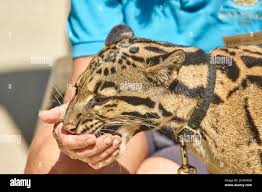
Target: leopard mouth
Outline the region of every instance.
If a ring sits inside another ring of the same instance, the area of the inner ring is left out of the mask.
[[[81,120],[79,120],[76,125],[70,129],[67,129],[68,132],[72,134],[80,135],[83,134],[92,134],[98,137],[102,135],[107,134],[116,135],[122,137],[122,134],[120,130],[123,125],[122,123],[116,122],[106,122],[102,120],[100,120],[90,125],[91,124],[80,124]]]
[[[94,133],[96,137],[98,137],[104,134],[108,134],[115,135],[122,137],[122,136],[117,130],[117,128],[120,126],[104,126],[106,125],[103,126],[95,131],[95,133]]]

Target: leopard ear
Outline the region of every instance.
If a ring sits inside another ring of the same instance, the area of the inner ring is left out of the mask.
[[[146,68],[146,73],[149,78],[153,81],[158,84],[168,84],[169,80],[172,79],[172,75],[175,73],[178,73],[179,69],[181,68],[183,63],[184,63],[185,59],[186,56],[184,51],[180,49],[178,50],[176,50],[170,53],[167,53],[163,55],[159,62],[160,63]]]
[[[122,40],[126,38],[132,38],[134,35],[132,30],[126,25],[118,25],[114,27],[113,27],[111,31],[109,33],[105,42],[105,46],[108,46],[112,44]]]

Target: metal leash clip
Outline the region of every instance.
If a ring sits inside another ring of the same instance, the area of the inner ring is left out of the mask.
[[[191,137],[197,134],[195,130],[190,128],[190,127],[186,125],[187,126],[185,126],[177,132],[176,137],[177,137],[177,141],[179,141],[180,145],[181,154],[182,160],[182,164],[180,168],[178,170],[178,174],[196,174],[197,172],[195,167],[190,165],[189,162],[187,150],[186,146],[186,142],[189,142],[188,138],[193,138]]]

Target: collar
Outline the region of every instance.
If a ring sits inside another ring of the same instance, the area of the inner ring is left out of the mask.
[[[199,101],[196,108],[195,108],[191,114],[187,123],[187,124],[178,131],[175,134],[178,141],[182,139],[185,141],[187,140],[184,136],[200,135],[199,131],[200,125],[206,114],[211,102],[213,98],[216,81],[216,64],[211,62],[210,63],[210,59],[208,59],[208,83],[206,88],[205,89],[205,93],[203,97]]]

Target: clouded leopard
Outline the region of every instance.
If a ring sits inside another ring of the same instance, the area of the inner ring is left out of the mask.
[[[76,85],[76,95],[69,105],[64,120],[64,125],[71,125],[75,127],[68,131],[74,134],[92,133],[98,135],[102,133],[109,133],[121,135],[123,142],[121,149],[133,135],[140,131],[161,129],[167,127],[173,129],[175,135],[186,136],[200,136],[199,140],[193,139],[188,144],[199,158],[211,167],[211,172],[220,173],[262,173],[262,47],[250,45],[245,46],[216,48],[208,54],[198,48],[181,46],[165,42],[159,42],[135,37],[131,29],[123,24],[113,28],[107,37],[104,48],[93,58],[89,66],[80,77]]]

